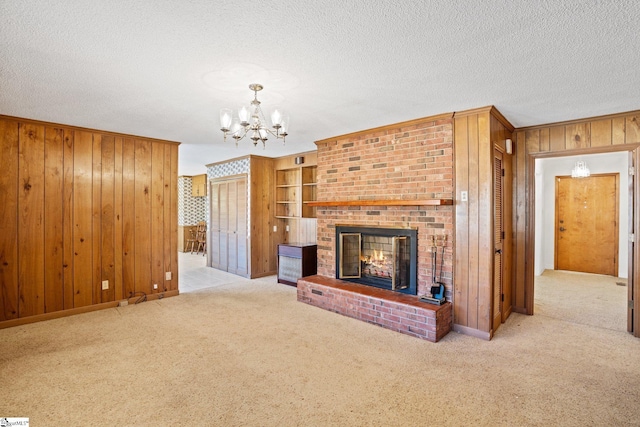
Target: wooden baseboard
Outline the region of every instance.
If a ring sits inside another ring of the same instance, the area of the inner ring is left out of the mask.
[[[454,331],[462,334],[471,336],[482,339],[487,340],[487,341],[491,339],[491,333],[482,331],[457,324],[453,324],[453,329]]]
[[[0,329],[8,328],[42,321],[49,320],[85,313],[117,307],[118,307],[121,301],[112,301],[93,305],[48,313],[41,314],[22,318],[8,320],[0,322]],[[180,295],[178,290],[159,293],[149,294],[145,295],[147,301],[155,300],[167,297]],[[139,299],[139,295],[131,298],[127,299],[128,303],[133,304]]]

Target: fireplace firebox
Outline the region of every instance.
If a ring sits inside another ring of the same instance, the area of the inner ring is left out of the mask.
[[[336,226],[336,278],[344,280],[413,295],[417,295],[417,230],[413,229],[348,226]]]

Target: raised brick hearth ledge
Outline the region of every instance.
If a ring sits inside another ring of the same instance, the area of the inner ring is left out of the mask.
[[[297,279],[297,300],[308,304],[396,331],[433,342],[437,342],[451,330],[452,316],[452,307],[450,301],[440,306],[420,301],[418,297],[358,284],[318,275]]]

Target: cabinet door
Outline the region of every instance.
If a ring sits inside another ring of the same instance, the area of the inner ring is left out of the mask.
[[[201,197],[206,196],[206,173],[201,175],[193,176],[192,179],[192,197]]]

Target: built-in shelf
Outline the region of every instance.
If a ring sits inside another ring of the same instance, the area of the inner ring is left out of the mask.
[[[359,200],[337,201],[311,201],[307,203],[311,206],[386,206],[436,206],[453,205],[453,199],[434,199],[412,200],[399,200]]]

